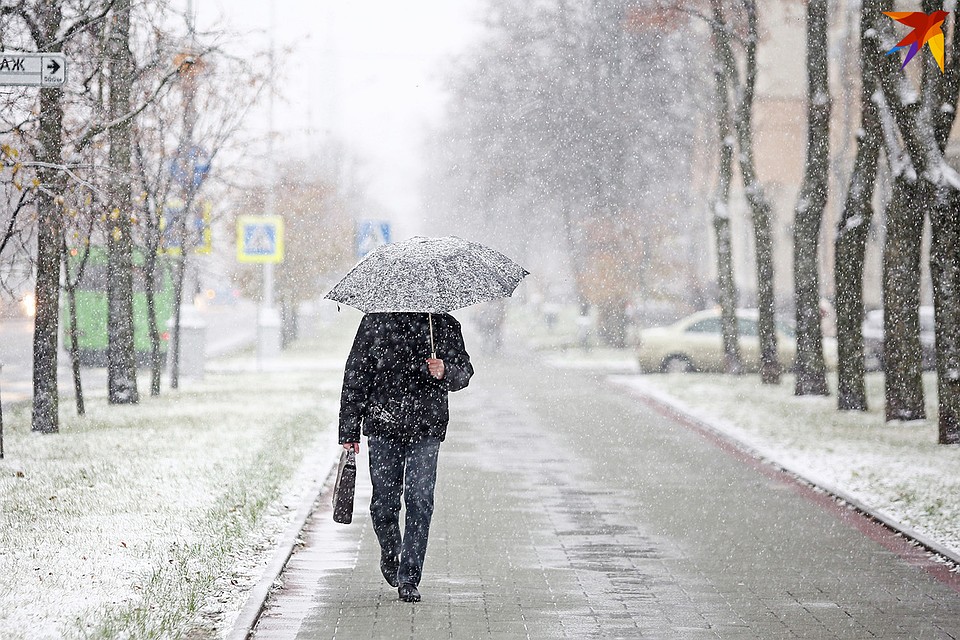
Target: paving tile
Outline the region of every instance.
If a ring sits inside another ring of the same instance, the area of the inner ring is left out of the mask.
[[[960,595],[784,484],[733,458],[682,425],[648,409],[591,373],[548,370],[531,358],[511,361],[477,361],[478,373],[468,390],[451,396],[452,422],[441,452],[435,515],[421,589],[424,601],[415,605],[400,603],[378,572],[379,552],[367,513],[369,482],[361,467],[354,524],[346,527],[332,523],[328,510],[320,509],[305,528],[305,544],[292,557],[284,577],[287,587],[273,594],[255,634],[258,639],[379,638],[431,640],[437,638],[657,638],[801,638],[861,640],[865,638],[960,638]]]

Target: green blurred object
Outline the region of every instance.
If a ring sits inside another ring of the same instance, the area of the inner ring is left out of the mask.
[[[76,295],[77,307],[78,343],[81,363],[85,366],[105,366],[107,361],[108,334],[107,329],[108,308],[107,297],[107,253],[104,247],[91,247]],[[134,269],[133,302],[134,326],[134,346],[138,363],[149,363],[151,348],[148,321],[147,297],[145,288],[144,257],[142,251],[135,251],[133,258]],[[164,256],[157,256],[155,302],[158,329],[162,337],[161,351],[164,355],[167,350],[167,323],[173,312],[173,281],[170,261]],[[70,318],[65,304],[61,313],[65,349],[70,349]],[[79,268],[81,258],[79,254],[69,256],[71,272]]]

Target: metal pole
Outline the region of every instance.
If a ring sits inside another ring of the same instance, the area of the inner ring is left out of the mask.
[[[272,71],[275,63],[274,50],[275,8],[275,2],[271,0],[270,5],[270,20],[269,24],[270,32],[269,67],[271,71],[268,100],[268,130],[267,153],[268,186],[265,201],[265,215],[270,216],[274,215],[276,210],[275,191],[276,174],[274,160],[274,91]],[[274,263],[265,263],[263,267],[264,305],[266,309],[274,309]]]
[[[262,302],[258,314],[257,341],[257,363],[260,370],[263,359],[271,359],[277,356],[281,349],[281,316],[275,308],[275,291],[274,274],[275,264],[264,262],[262,271],[263,279]],[[274,149],[274,87],[271,74],[269,84],[268,107],[268,126],[266,180],[267,181],[264,206],[264,215],[271,216],[276,214],[276,173]],[[269,25],[270,44],[269,55],[269,67],[272,71],[275,62],[274,43],[275,17],[275,1],[271,0],[269,7],[270,12]]]
[[[267,173],[267,188],[265,200],[265,215],[270,216],[274,215],[276,210],[275,190],[276,174],[274,162],[274,89],[272,78],[272,71],[275,62],[274,49],[275,3],[271,0],[270,7],[270,38],[269,61],[268,67],[271,71],[271,78],[269,86],[268,105]],[[274,303],[274,263],[264,263],[263,268],[263,304],[266,309],[273,309]]]

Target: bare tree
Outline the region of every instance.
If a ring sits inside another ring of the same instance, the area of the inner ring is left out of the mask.
[[[795,395],[828,395],[822,341],[818,244],[823,214],[827,201],[829,178],[829,147],[831,100],[829,90],[827,39],[828,0],[807,0],[807,136],[805,168],[796,206],[794,221],[794,289],[797,347],[795,366]]]
[[[881,59],[880,76],[884,102],[889,105],[890,121],[887,128],[896,130],[902,140],[902,156],[906,169],[903,173],[898,215],[906,219],[908,210],[929,212],[933,234],[931,270],[934,280],[934,297],[936,322],[939,423],[939,442],[944,443],[960,443],[960,321],[956,317],[960,302],[956,286],[960,279],[960,223],[956,208],[960,199],[960,176],[944,159],[944,148],[954,121],[954,115],[944,113],[956,109],[960,83],[956,66],[959,56],[955,21],[950,58],[951,70],[942,78],[931,56],[921,56],[923,67],[919,95],[896,62],[887,58]],[[912,348],[903,354],[905,365],[896,372],[904,379],[887,377],[887,419],[923,417],[922,390]],[[912,347],[914,330],[919,333],[913,322],[912,291],[890,291],[895,295],[908,295],[907,303],[911,305],[905,342]],[[925,0],[923,10],[929,14],[943,9],[944,2]],[[904,272],[914,264],[913,253],[909,252],[905,261],[890,265]],[[882,52],[894,39],[889,37],[878,44]],[[895,136],[887,134],[888,147],[895,142]],[[893,312],[885,298],[885,316]],[[913,219],[908,228],[912,229],[917,223]],[[885,331],[896,328],[885,324]]]
[[[871,41],[876,32],[871,28],[872,17],[880,12],[879,0],[863,0],[860,13],[861,125],[857,137],[857,150],[848,186],[842,214],[835,236],[835,302],[837,318],[838,372],[838,410],[867,411],[867,403],[864,373],[864,353],[862,323],[864,313],[863,294],[863,280],[864,260],[869,227],[873,214],[873,195],[877,172],[882,133],[877,106],[871,97],[878,88],[876,77],[876,63],[877,47]]]
[[[519,257],[539,249],[522,240],[532,234],[562,248],[564,273],[571,273],[575,299],[581,309],[596,309],[598,336],[610,345],[625,344],[628,304],[634,304],[641,315],[645,300],[664,300],[679,306],[699,303],[698,287],[690,286],[687,239],[702,228],[699,223],[674,212],[691,209],[689,166],[693,154],[696,107],[703,85],[692,80],[702,68],[691,64],[689,33],[664,11],[645,11],[623,0],[524,2],[501,0],[490,3],[488,38],[458,66],[451,82],[456,99],[451,101],[437,170],[457,221],[443,220],[440,224],[471,225],[477,235]],[[673,92],[676,97],[665,110],[661,96]],[[675,92],[678,82],[690,90]]]
[[[108,323],[108,399],[111,404],[135,404],[139,401],[134,340],[133,297],[133,242],[131,228],[132,207],[131,188],[131,121],[123,117],[131,111],[131,91],[133,83],[133,65],[130,44],[131,0],[117,0],[113,10],[107,45],[109,72],[108,121],[118,123],[109,128],[109,165],[113,175],[108,185],[110,197],[110,230],[107,237],[108,255],[107,274]]]
[[[932,239],[930,260],[931,274],[934,285],[934,301],[936,341],[938,407],[938,442],[942,444],[960,444],[960,185],[952,184],[952,189],[941,188],[937,192],[929,212]],[[955,122],[960,88],[960,25],[955,10],[953,14],[948,67],[943,75],[937,75],[928,60],[924,78],[929,104],[925,107],[931,111],[937,148],[943,154]],[[924,4],[925,11],[943,10],[945,3],[928,2]]]
[[[734,140],[731,123],[731,111],[730,80],[724,61],[724,49],[721,43],[728,36],[723,32],[724,24],[710,20],[714,63],[713,68],[719,154],[717,172],[717,183],[711,203],[712,219],[717,255],[717,271],[718,293],[721,310],[721,326],[724,354],[724,366],[726,373],[739,374],[743,370],[739,342],[739,328],[736,315],[737,301],[736,284],[734,278],[729,204],[733,167]]]
[[[45,433],[55,432],[59,429],[57,380],[60,274],[63,226],[58,198],[64,187],[64,173],[59,169],[61,164],[63,106],[61,89],[41,89],[37,157],[39,163],[38,176],[42,187],[37,201],[38,225],[36,269],[36,310],[34,337],[33,403],[32,430]],[[37,1],[33,16],[24,9],[21,15],[34,37],[38,50],[59,51],[61,45],[57,42],[63,19],[63,13],[61,4]]]
[[[734,30],[726,18],[722,0],[711,0],[711,20],[718,25],[719,44],[727,74],[734,88],[735,101],[734,124],[739,152],[737,156],[746,198],[750,207],[754,234],[756,267],[761,380],[765,384],[779,384],[781,377],[781,367],[777,350],[772,237],[770,217],[772,208],[757,175],[754,156],[753,108],[758,70],[757,57],[759,38],[757,3],[753,0],[741,0],[746,20],[746,34],[742,40],[744,53],[743,72],[742,76],[733,50]]]
[[[57,338],[59,327],[59,298],[63,240],[63,196],[68,180],[79,180],[78,176],[63,159],[65,110],[64,91],[60,89],[40,89],[39,106],[34,117],[31,109],[17,106],[3,115],[8,121],[13,120],[8,132],[21,140],[23,149],[29,149],[30,160],[23,162],[35,168],[38,195],[36,201],[35,278],[36,312],[34,335],[33,410],[32,427],[34,431],[49,433],[58,431]],[[19,47],[58,52],[71,45],[88,29],[102,21],[113,1],[48,2],[38,1],[0,4],[0,16],[6,18],[2,27],[4,41],[16,41]],[[65,19],[65,11],[69,11],[71,20]]]
[[[82,236],[79,247],[69,248],[66,232],[63,237],[63,265],[64,277],[63,288],[67,297],[68,347],[71,358],[71,366],[76,410],[79,416],[86,415],[81,372],[81,361],[77,306],[77,292],[82,283],[91,248],[90,239],[92,235],[95,219],[92,215],[87,215],[86,229],[77,229],[78,240]],[[84,223],[79,221],[78,227]]]
[[[886,236],[883,251],[883,286],[884,332],[883,360],[885,375],[885,415],[887,420],[917,420],[925,417],[919,319],[921,252],[923,225],[922,205],[928,185],[917,162],[923,162],[922,153],[904,137],[901,143],[902,125],[912,120],[919,104],[917,91],[913,88],[894,58],[886,56],[878,61],[878,69],[883,98],[879,106],[886,153],[893,181],[892,196],[885,209]],[[873,27],[881,34],[886,34],[886,41],[876,43],[884,54],[896,40],[890,21],[881,14],[871,17]]]

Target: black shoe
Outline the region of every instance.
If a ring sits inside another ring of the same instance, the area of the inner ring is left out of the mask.
[[[403,583],[398,587],[399,599],[404,602],[418,602],[421,600],[421,596],[416,586],[410,583]]]
[[[398,587],[399,583],[398,579],[399,559],[395,556],[390,557],[382,554],[380,562],[380,568],[383,575],[388,584],[394,588]]]

